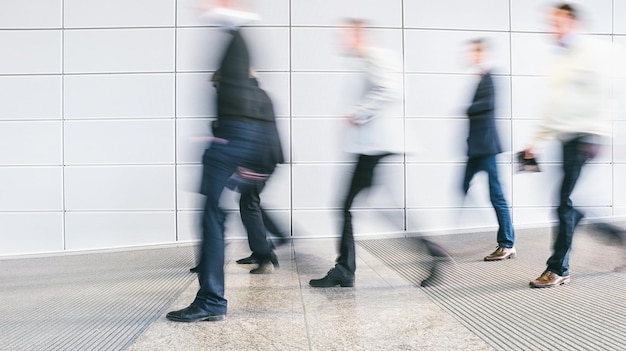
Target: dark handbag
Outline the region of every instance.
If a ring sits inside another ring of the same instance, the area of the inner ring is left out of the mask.
[[[525,158],[525,151],[521,151],[517,153],[517,160],[518,166],[517,171],[520,172],[539,172],[541,171],[535,158]]]

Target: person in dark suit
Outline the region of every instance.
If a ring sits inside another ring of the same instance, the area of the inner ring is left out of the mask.
[[[463,193],[467,194],[474,175],[478,172],[485,171],[488,175],[490,199],[495,211],[499,226],[497,237],[497,247],[495,251],[483,258],[486,262],[513,258],[517,255],[514,246],[515,236],[509,209],[499,181],[496,162],[496,155],[502,152],[502,150],[495,123],[495,90],[492,75],[484,66],[486,43],[482,38],[470,42],[470,57],[472,65],[478,69],[480,78],[472,101],[466,112],[469,120],[468,155],[463,183]]]
[[[241,193],[239,204],[241,219],[247,232],[248,240],[252,255],[236,262],[240,264],[258,264],[257,268],[250,270],[251,274],[264,274],[271,273],[274,267],[278,267],[278,261],[273,251],[274,246],[268,239],[266,233],[270,232],[279,238],[279,243],[286,243],[286,237],[278,228],[272,219],[261,206],[260,194],[277,164],[284,163],[284,157],[279,135],[275,121],[275,115],[271,99],[264,90],[259,87],[256,78],[250,77],[251,82],[257,87],[259,108],[260,114],[273,126],[266,137],[270,146],[269,151],[266,155],[267,159],[263,161],[266,173],[258,173],[240,167],[235,175],[231,176],[226,186]]]
[[[251,274],[262,274],[271,273],[274,267],[279,267],[277,258],[273,251],[276,245],[280,246],[288,242],[288,235],[279,229],[275,222],[260,205],[260,195],[267,181],[273,172],[275,165],[285,162],[279,134],[275,122],[275,115],[272,101],[265,91],[259,87],[258,81],[251,70],[250,75],[250,80],[257,89],[259,108],[260,113],[273,127],[270,134],[265,137],[270,144],[270,152],[266,155],[268,159],[264,162],[267,166],[268,174],[258,174],[244,169],[240,169],[230,177],[226,185],[229,189],[240,192],[240,215],[248,236],[249,246],[252,252],[251,256],[235,261],[239,264],[258,264],[257,268],[251,270]],[[221,139],[221,135],[218,121],[213,121],[211,125],[214,137]],[[220,71],[218,70],[213,75],[211,79],[215,88],[219,88]],[[277,238],[276,243],[268,240],[266,233],[270,233]],[[199,266],[189,269],[194,273],[198,272]]]
[[[248,13],[231,8],[223,7],[212,10],[231,37],[221,60],[219,84],[217,91],[217,122],[219,126],[219,134],[204,152],[201,191],[206,198],[202,222],[202,237],[200,261],[198,269],[198,275],[200,288],[193,302],[187,308],[167,313],[166,317],[170,320],[179,322],[216,321],[225,319],[227,308],[227,301],[224,296],[224,231],[225,211],[218,205],[221,193],[234,174],[252,177],[271,173],[275,166],[272,154],[273,142],[266,137],[272,134],[276,128],[272,118],[263,112],[263,97],[258,88],[250,78],[250,58],[247,46],[239,29],[242,19],[249,18]],[[222,6],[228,5],[228,1],[222,1]]]

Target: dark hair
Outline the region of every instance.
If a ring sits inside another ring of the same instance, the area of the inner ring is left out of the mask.
[[[354,18],[347,18],[342,21],[347,25],[355,27],[364,27],[368,24],[367,23],[365,20]]]
[[[475,38],[477,39],[473,39],[468,42],[468,45],[472,45],[479,46],[481,51],[485,51],[489,46],[489,42],[487,39],[483,38]]]
[[[569,17],[573,19],[578,19],[578,11],[570,4],[566,3],[562,3],[558,5],[555,5],[555,9],[561,10],[566,12]]]

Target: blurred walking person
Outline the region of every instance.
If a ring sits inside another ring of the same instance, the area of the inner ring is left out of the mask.
[[[346,119],[350,127],[347,136],[347,151],[355,155],[356,163],[343,204],[343,223],[339,248],[339,254],[334,267],[323,278],[310,280],[310,286],[321,288],[338,286],[351,288],[354,284],[356,263],[351,210],[353,202],[357,195],[372,185],[375,169],[382,159],[394,153],[396,136],[391,133],[389,110],[396,103],[401,102],[402,94],[401,76],[397,74],[402,71],[401,58],[395,53],[387,50],[371,47],[367,41],[363,20],[349,20],[345,28],[347,39],[346,47],[348,54],[356,56],[363,64],[367,80],[363,97]]]
[[[466,112],[469,120],[468,155],[463,183],[463,192],[466,196],[472,180],[475,174],[484,170],[488,176],[490,200],[495,211],[499,227],[497,234],[497,247],[495,251],[484,257],[484,261],[497,261],[516,257],[516,250],[514,246],[515,238],[510,212],[499,181],[496,159],[496,155],[503,152],[495,123],[496,95],[492,75],[485,63],[487,45],[484,39],[478,39],[471,42],[469,51],[470,61],[479,76],[479,81],[472,101]]]
[[[559,202],[557,210],[558,222],[552,248],[552,254],[547,261],[547,268],[538,278],[530,282],[530,286],[536,288],[554,287],[570,282],[569,260],[574,232],[579,222],[583,217],[583,213],[574,207],[570,197],[576,185],[584,165],[596,156],[605,138],[610,136],[609,111],[610,65],[606,65],[607,51],[603,44],[580,35],[577,31],[579,27],[579,13],[572,5],[564,3],[551,8],[551,27],[558,46],[558,54],[548,78],[549,89],[547,96],[542,119],[529,147],[525,148],[525,158],[534,158],[536,145],[548,139],[557,138],[562,144],[562,165],[563,175],[559,195]]]
[[[230,40],[223,54],[219,70],[220,74],[217,95],[217,119],[219,134],[204,153],[201,193],[207,196],[203,213],[201,253],[198,274],[200,288],[193,302],[187,307],[181,310],[169,312],[166,317],[171,320],[179,322],[212,321],[224,320],[227,312],[227,301],[224,295],[224,230],[225,212],[219,205],[219,200],[223,190],[231,177],[239,172],[243,178],[269,174],[274,168],[272,153],[272,143],[267,136],[274,132],[275,126],[261,110],[261,97],[258,87],[250,78],[250,58],[247,46],[238,27],[253,18],[253,14],[235,8],[231,1],[222,0],[218,6],[211,9],[210,16],[229,32]]]

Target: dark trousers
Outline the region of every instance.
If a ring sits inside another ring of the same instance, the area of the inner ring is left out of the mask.
[[[278,231],[275,224],[267,215],[260,205],[260,194],[266,182],[258,181],[239,188],[241,194],[240,201],[240,214],[242,222],[247,232],[249,246],[254,256],[263,262],[271,260],[272,248],[272,244],[268,241],[266,233],[269,231],[274,234]]]
[[[586,163],[596,155],[599,146],[582,141],[582,138],[576,138],[563,144],[563,177],[559,197],[559,205],[557,209],[558,223],[553,243],[553,251],[552,255],[547,262],[547,269],[556,274],[562,276],[569,276],[569,258],[575,229],[579,222],[584,217],[583,213],[575,208],[570,198],[581,173],[582,168]]]
[[[258,142],[267,136],[267,129],[260,125],[239,121],[224,121],[220,126],[220,131],[227,143],[214,143],[205,152],[203,158],[203,172],[201,192],[206,196],[206,200],[202,220],[202,239],[198,269],[198,275],[200,288],[193,303],[202,309],[218,314],[225,314],[227,309],[227,301],[224,296],[224,230],[225,212],[219,207],[219,199],[227,182],[240,166],[260,172],[263,166],[259,161],[265,159],[268,148]]]
[[[348,191],[343,204],[343,221],[342,234],[339,246],[339,256],[336,261],[336,264],[341,266],[354,275],[356,270],[355,245],[353,233],[352,218],[350,211],[355,197],[363,190],[368,188],[372,185],[375,167],[383,157],[388,156],[388,154],[370,156],[360,154],[358,158],[350,183]]]
[[[508,248],[514,247],[515,235],[511,219],[510,212],[499,181],[495,155],[486,155],[488,156],[470,157],[467,162],[463,184],[464,195],[469,189],[470,183],[476,173],[483,171],[487,172],[488,176],[490,200],[495,211],[499,226],[497,237],[498,245]]]

